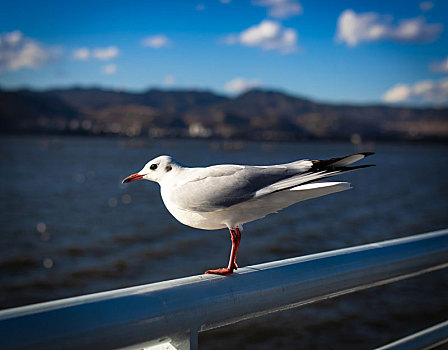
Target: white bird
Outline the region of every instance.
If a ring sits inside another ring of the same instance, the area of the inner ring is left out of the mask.
[[[243,224],[262,218],[298,202],[341,191],[351,188],[349,182],[316,182],[316,181],[348,171],[371,166],[365,165],[350,167],[346,166],[374,153],[366,152],[324,160],[314,160],[304,159],[285,164],[262,166],[239,165],[227,164],[193,168],[185,166],[168,156],[160,156],[148,162],[140,171],[125,178],[122,182],[126,183],[141,179],[159,182],[163,202],[170,213],[183,224],[196,228],[210,230],[228,228],[231,235],[232,245],[228,267],[205,271],[209,274],[230,275],[238,267],[236,262]]]

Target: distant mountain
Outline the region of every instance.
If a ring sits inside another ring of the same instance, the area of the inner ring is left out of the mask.
[[[45,94],[26,90],[10,92],[0,90],[0,131],[4,133],[13,131],[18,132],[44,128],[42,121],[48,119],[56,123],[60,121],[66,121],[80,117],[79,112],[57,97],[53,97]]]
[[[2,133],[15,132],[58,132],[96,134],[122,134],[130,136],[147,135],[158,137],[212,137],[286,140],[307,139],[320,139],[419,140],[448,141],[448,108],[404,108],[379,105],[342,105],[319,103],[276,91],[252,90],[233,98],[220,96],[208,91],[182,90],[167,91],[154,89],[141,93],[136,93],[97,89],[72,88],[39,92],[26,90],[10,91],[0,90],[0,125]]]
[[[86,89],[74,88],[76,89],[58,90],[51,90],[46,93],[49,96],[58,98],[77,110],[98,110],[104,108],[129,105],[137,105],[148,106],[162,110],[180,113],[184,112],[193,107],[218,102],[226,98],[221,97],[209,92],[191,91],[185,91],[181,90],[175,91],[165,91],[154,89],[149,90],[143,93],[133,93],[95,89]]]

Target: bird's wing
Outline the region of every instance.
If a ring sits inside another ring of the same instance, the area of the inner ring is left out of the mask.
[[[277,192],[292,189],[301,185],[313,182],[351,170],[371,166],[365,165],[350,167],[345,166],[372,154],[367,152],[344,157],[321,160],[302,160],[286,164],[267,166],[218,165],[205,168],[184,168],[185,174],[184,180],[176,184],[170,194],[170,201],[180,209],[199,212],[209,212],[224,209],[242,202],[260,198]]]
[[[310,161],[301,161],[287,164],[271,166],[251,166],[229,165],[219,165],[206,168],[186,168],[183,180],[178,183],[173,188],[170,194],[170,201],[176,206],[185,210],[204,212],[214,211],[227,208],[231,206],[254,198],[257,192],[274,184],[308,170],[312,165]]]

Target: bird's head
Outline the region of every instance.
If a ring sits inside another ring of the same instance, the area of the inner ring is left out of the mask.
[[[163,178],[174,169],[178,168],[180,165],[172,157],[168,156],[160,156],[150,161],[144,166],[142,170],[123,179],[122,183],[126,183],[142,179],[158,182],[162,181]]]

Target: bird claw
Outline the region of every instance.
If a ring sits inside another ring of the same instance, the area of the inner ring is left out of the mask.
[[[213,270],[208,270],[204,273],[209,274],[214,274],[227,276],[232,274],[234,269],[232,268],[228,268],[229,267],[225,268],[221,268]]]

